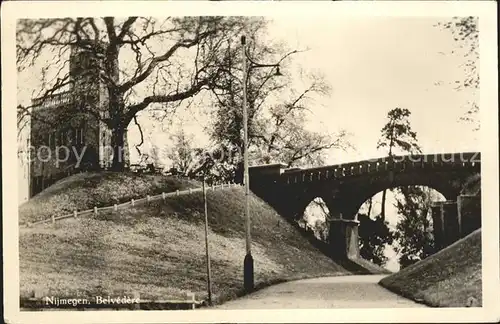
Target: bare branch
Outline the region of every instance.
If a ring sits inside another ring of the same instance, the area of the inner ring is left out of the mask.
[[[189,48],[199,43],[203,39],[211,35],[215,34],[214,30],[209,31],[198,35],[192,39],[179,41],[175,44],[166,52],[163,55],[153,58],[151,62],[145,70],[136,77],[124,83],[120,87],[120,91],[125,91],[129,89],[135,85],[143,81],[152,73],[155,68],[159,63],[167,60],[180,48]]]
[[[118,36],[117,37],[118,40],[122,41],[125,35],[129,32],[130,28],[135,21],[136,21],[138,17],[129,17],[123,24],[121,28],[121,30]]]
[[[116,44],[118,40],[117,39],[116,32],[114,26],[114,17],[104,17],[103,19],[105,23],[108,36],[109,40],[111,44]]]
[[[140,143],[136,145],[135,146],[136,149],[140,157],[142,154],[139,147],[143,145],[144,141],[144,137],[143,132],[141,126],[138,122],[137,120],[137,116],[134,116],[133,119],[136,126],[138,127],[140,135]]]
[[[146,97],[142,102],[129,106],[126,115],[126,119],[130,120],[138,112],[146,108],[149,104],[154,103],[165,103],[177,101],[189,98],[193,96],[209,84],[209,79],[204,80],[200,81],[193,85],[188,89],[184,91],[177,92],[173,94],[167,95],[154,95]]]

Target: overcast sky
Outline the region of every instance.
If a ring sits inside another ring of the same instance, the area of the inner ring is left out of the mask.
[[[317,21],[317,17],[302,17],[293,20],[282,18],[273,20],[269,27],[268,37],[285,41],[288,47],[309,50],[294,57],[293,64],[307,70],[318,71],[324,74],[332,89],[331,96],[317,98],[313,107],[309,127],[333,132],[344,129],[352,134],[351,141],[357,151],[349,152],[330,152],[328,163],[336,163],[380,156],[385,153],[376,150],[376,143],[386,120],[387,112],[396,107],[408,108],[412,112],[411,124],[425,153],[479,150],[478,133],[472,131],[473,126],[459,121],[470,101],[477,101],[478,97],[471,91],[456,91],[454,81],[465,79],[464,70],[460,65],[464,63],[463,52],[459,49],[450,32],[435,26],[440,20],[429,18],[399,18],[391,17],[357,18]],[[202,128],[207,124],[204,115],[198,113],[194,107],[186,112],[177,114],[176,120],[182,119],[184,128],[196,135],[200,140],[204,139]],[[138,134],[134,126],[130,130],[132,142]],[[283,72],[293,74],[293,70]]]
[[[439,21],[427,18],[367,18],[332,21],[318,23],[311,20],[296,21],[292,24],[287,21],[276,21],[274,30],[289,40],[310,48],[309,52],[303,54],[303,65],[318,69],[324,72],[333,89],[332,97],[321,100],[324,108],[317,111],[318,120],[325,122],[331,128],[340,127],[354,133],[354,143],[362,155],[377,155],[375,146],[388,111],[396,107],[408,108],[412,113],[411,123],[417,134],[424,152],[476,150],[478,144],[474,139],[471,128],[457,121],[463,112],[466,101],[475,99],[471,93],[457,92],[449,83],[464,79],[464,73],[460,65],[464,60],[461,55],[452,55],[451,51],[457,46],[449,32],[433,26]]]

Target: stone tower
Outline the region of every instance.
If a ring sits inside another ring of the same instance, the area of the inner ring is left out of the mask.
[[[102,69],[104,55],[102,55],[104,46],[99,47],[96,51],[85,49],[80,46],[71,48],[69,63],[69,72],[70,84],[67,91],[60,92],[33,99],[32,104],[31,133],[30,197],[62,178],[80,171],[108,169],[111,165],[113,153],[111,143],[112,130],[100,120],[108,116],[108,93],[105,83],[100,79],[99,74]],[[128,145],[124,149],[127,165],[128,163]]]

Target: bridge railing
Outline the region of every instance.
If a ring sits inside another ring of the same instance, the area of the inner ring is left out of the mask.
[[[359,175],[389,171],[402,172],[407,169],[427,168],[432,169],[445,166],[462,167],[473,167],[480,164],[480,152],[466,152],[464,153],[447,153],[419,155],[406,155],[380,158],[380,159],[360,161],[351,163],[300,170],[286,171],[281,175],[281,180],[288,184],[307,182],[329,179],[335,179]]]

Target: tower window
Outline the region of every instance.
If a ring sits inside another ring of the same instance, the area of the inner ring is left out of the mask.
[[[68,143],[73,144],[74,137],[73,130],[74,129],[70,128],[67,133],[67,139]]]
[[[48,144],[51,149],[54,149],[56,145],[56,134],[57,133],[53,132],[49,134],[49,142]]]
[[[75,128],[75,135],[74,142],[75,144],[79,144],[80,142],[80,133],[79,128]]]
[[[83,144],[84,140],[83,128],[80,127],[75,130],[76,132],[76,143],[79,144]]]

